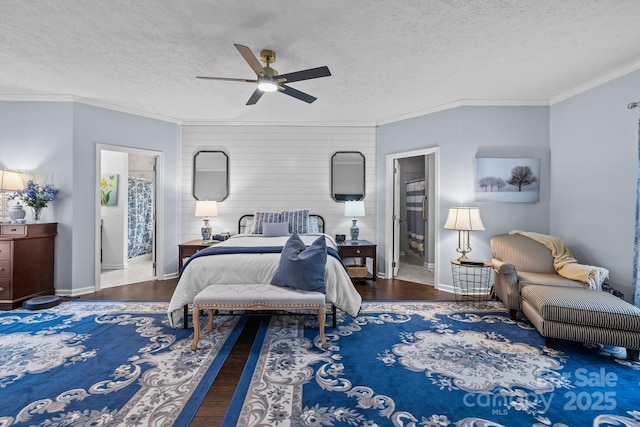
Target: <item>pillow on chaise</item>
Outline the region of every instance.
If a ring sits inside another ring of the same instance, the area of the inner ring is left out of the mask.
[[[308,248],[295,232],[287,241],[284,246],[281,255],[278,267],[271,281],[271,285],[290,287],[303,290],[326,293],[325,274],[325,267],[327,256],[326,242],[323,235],[316,239]]]

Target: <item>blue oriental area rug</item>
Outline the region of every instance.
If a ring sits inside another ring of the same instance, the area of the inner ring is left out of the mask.
[[[337,328],[327,330],[327,350],[321,349],[316,321],[311,317],[275,316],[263,323],[238,389],[224,421],[223,426],[513,426],[640,426],[640,399],[638,391],[640,364],[624,360],[626,350],[559,341],[555,349],[546,348],[542,337],[525,319],[511,322],[503,305],[496,302],[466,304],[451,302],[367,302],[356,319],[346,316],[340,318]]]
[[[73,301],[42,311],[15,310],[0,313],[0,426],[183,426],[188,425],[205,396],[245,322],[237,317],[218,317],[217,330],[203,335],[196,353],[190,350],[193,329],[172,329],[168,323],[166,302],[135,302]]]

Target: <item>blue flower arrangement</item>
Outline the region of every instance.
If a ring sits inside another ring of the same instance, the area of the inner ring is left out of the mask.
[[[26,205],[38,210],[47,207],[48,202],[56,200],[58,195],[58,191],[54,186],[49,184],[41,185],[29,179],[25,188],[15,193],[13,197],[23,201]]]

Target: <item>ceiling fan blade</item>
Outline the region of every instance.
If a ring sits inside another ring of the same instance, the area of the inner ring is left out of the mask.
[[[230,81],[240,82],[257,83],[257,80],[253,79],[249,79],[231,78],[218,77],[200,76],[196,76],[196,78],[201,79],[215,80]]]
[[[305,80],[318,78],[323,77],[331,76],[331,73],[327,66],[322,66],[324,67],[319,67],[285,74],[281,74],[276,77],[279,82],[288,83]]]
[[[314,102],[317,98],[286,85],[282,84],[278,87],[283,93],[303,101],[310,103]]]
[[[245,60],[253,70],[258,76],[266,76],[267,74],[262,66],[249,47],[237,44],[233,44]]]
[[[259,89],[256,89],[253,93],[250,98],[247,102],[246,105],[253,105],[257,103],[258,101],[262,96],[264,92]]]

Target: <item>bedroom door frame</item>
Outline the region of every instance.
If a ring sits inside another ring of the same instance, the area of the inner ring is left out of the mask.
[[[157,280],[162,280],[164,272],[159,267],[164,265],[164,241],[163,234],[156,231],[164,229],[163,219],[164,217],[164,206],[163,193],[161,185],[164,179],[163,160],[163,153],[158,151],[96,143],[96,173],[94,181],[95,196],[94,203],[95,208],[94,227],[95,232],[94,285],[95,292],[101,290],[101,282],[100,278],[101,270],[101,199],[100,195],[101,173],[101,166],[102,152],[107,151],[120,152],[130,154],[139,154],[155,158],[154,201],[154,239],[153,246],[154,278]]]
[[[393,242],[385,246],[385,256],[386,264],[385,268],[388,278],[393,278],[394,267],[393,264],[395,254],[399,251],[399,247],[395,247],[395,240],[394,232],[400,213],[396,211],[394,202],[395,196],[401,189],[396,186],[394,169],[396,162],[400,159],[410,157],[434,155],[434,164],[435,168],[434,175],[434,216],[432,219],[436,227],[434,227],[435,250],[434,255],[434,288],[439,290],[439,271],[438,267],[439,253],[439,227],[436,225],[439,224],[439,147],[430,148],[398,153],[394,153],[386,155],[386,174],[385,221],[385,242]]]

